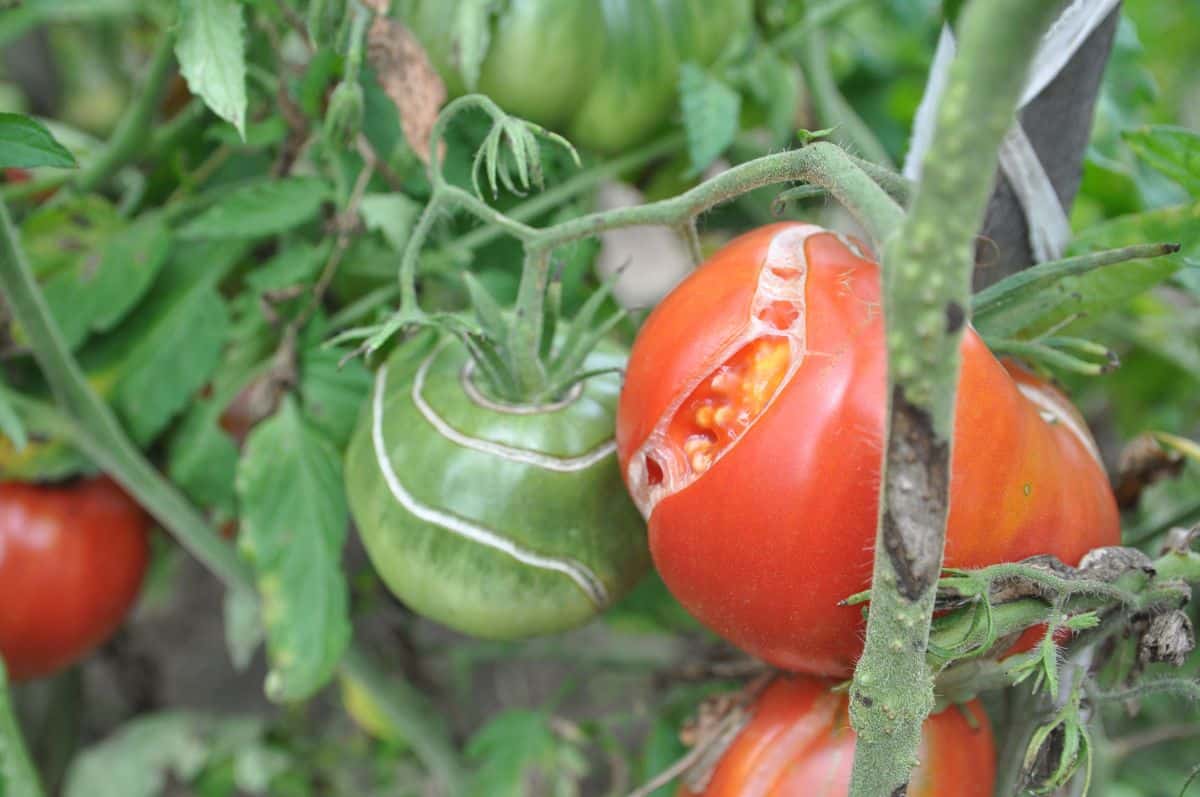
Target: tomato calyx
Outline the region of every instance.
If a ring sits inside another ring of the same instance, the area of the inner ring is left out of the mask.
[[[647,438],[628,461],[626,477],[632,497],[644,517],[648,518],[659,501],[688,487],[707,472],[766,412],[807,356],[805,294],[808,269],[804,244],[809,236],[825,231],[812,225],[798,225],[777,235],[766,252],[742,327],[717,352],[712,366],[677,393],[679,397],[667,408]]]

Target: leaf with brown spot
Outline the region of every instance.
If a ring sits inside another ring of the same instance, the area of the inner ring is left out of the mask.
[[[385,92],[398,109],[403,133],[411,148],[425,163],[429,163],[429,138],[439,111],[447,96],[444,84],[432,65],[423,47],[405,25],[380,14],[373,22],[368,32],[368,58]],[[379,0],[371,5],[378,11],[380,6],[386,7],[386,2]]]

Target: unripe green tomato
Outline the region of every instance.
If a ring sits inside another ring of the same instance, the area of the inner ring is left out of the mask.
[[[605,50],[604,19],[598,4],[578,0],[511,0],[508,10],[496,23],[487,55],[480,70],[478,89],[489,96],[508,112],[551,128],[560,128],[567,122],[580,97],[584,96],[595,79]]]
[[[635,144],[654,132],[669,116],[674,109],[680,55],[676,49],[671,27],[666,18],[661,1],[633,0],[601,0],[607,37],[607,45],[602,68],[581,106],[574,114],[568,130],[568,137],[578,145],[601,151],[617,151]]]
[[[464,633],[491,639],[512,639],[564,630],[584,623],[629,590],[649,566],[644,523],[623,490],[612,433],[620,380],[616,373],[592,377],[560,402],[540,407],[498,405],[481,394],[472,379],[467,351],[458,340],[427,333],[401,345],[378,372],[372,394],[347,453],[345,473],[350,507],[371,561],[388,587],[413,610]],[[588,358],[584,370],[621,366],[625,354],[606,344]]]
[[[576,144],[603,152],[617,152],[646,140],[676,113],[679,65],[690,62],[707,67],[729,43],[747,32],[751,24],[751,0],[510,0],[497,12],[476,88],[491,97],[506,111],[567,133]],[[451,97],[465,93],[468,89],[456,57],[454,21],[458,3],[453,0],[408,0],[401,10],[443,78]]]

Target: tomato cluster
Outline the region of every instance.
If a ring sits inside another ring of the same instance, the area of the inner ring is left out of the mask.
[[[618,411],[617,438],[623,475],[648,524],[651,552],[665,583],[692,614],[739,647],[783,669],[846,677],[861,652],[864,624],[861,608],[840,606],[839,601],[870,586],[885,419],[886,360],[878,267],[855,242],[811,225],[778,224],[741,236],[680,284],[649,316],[633,348]],[[1058,391],[1017,365],[998,361],[970,328],[963,338],[945,562],[948,567],[977,567],[1047,553],[1073,565],[1090,549],[1119,542],[1118,510],[1093,442],[1081,417]]]
[[[21,680],[49,675],[73,663],[109,637],[125,617],[138,594],[148,560],[149,519],[142,509],[111,480],[102,476],[59,485],[40,485],[12,482],[0,483],[0,654],[12,679]]]
[[[698,792],[683,786],[678,797],[843,797],[848,794],[856,740],[849,722],[847,695],[829,691],[832,682],[801,676],[778,676],[751,706],[751,718],[725,752],[704,789]],[[974,701],[961,707],[952,707],[925,720],[919,764],[913,774],[907,794],[913,797],[991,797],[994,788],[995,758],[991,726],[980,702]]]

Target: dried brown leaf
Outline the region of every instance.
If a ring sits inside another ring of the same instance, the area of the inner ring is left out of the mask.
[[[439,111],[447,96],[445,87],[421,44],[407,27],[400,22],[379,14],[374,20],[368,32],[368,58],[384,91],[398,109],[403,133],[412,150],[425,162],[429,162],[430,135]],[[381,5],[386,8],[387,0],[376,0],[371,5],[378,12]]]

